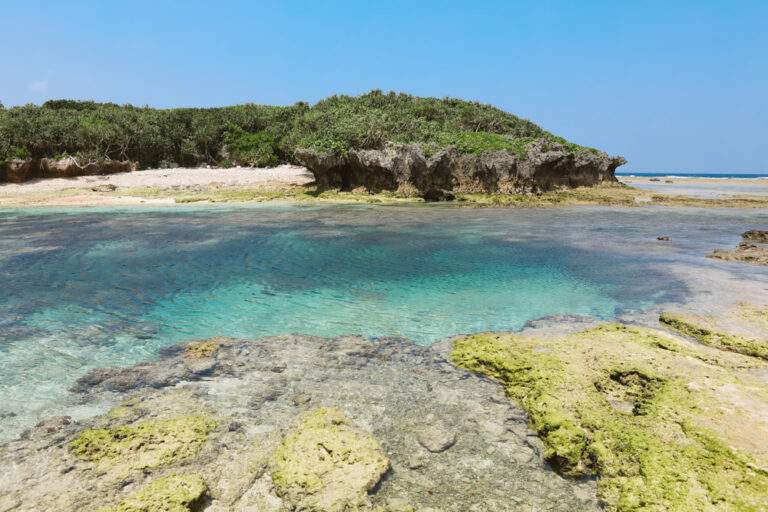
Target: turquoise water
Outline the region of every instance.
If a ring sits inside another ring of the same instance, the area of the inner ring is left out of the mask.
[[[181,341],[217,335],[248,338],[294,332],[325,336],[354,333],[366,336],[402,336],[424,344],[459,333],[517,329],[535,318],[564,313],[608,319],[642,310],[659,302],[681,300],[687,292],[686,284],[660,265],[681,255],[627,250],[626,239],[655,237],[657,231],[648,217],[662,213],[635,214],[629,210],[591,209],[474,210],[424,206],[416,207],[335,206],[322,207],[253,206],[138,209],[0,210],[0,359],[0,425],[6,439],[22,426],[51,415],[53,405],[72,399],[66,388],[93,367],[120,366],[154,358],[159,348]],[[721,238],[741,226],[739,215],[721,218]],[[701,229],[712,231],[712,219],[698,216]]]

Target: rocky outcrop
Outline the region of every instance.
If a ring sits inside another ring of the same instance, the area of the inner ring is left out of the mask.
[[[0,511],[171,510],[175,512],[196,512],[203,499],[205,512],[279,512],[287,510],[397,512],[523,510],[599,510],[593,480],[563,480],[545,464],[539,439],[530,431],[524,411],[507,400],[500,385],[460,370],[430,348],[395,338],[377,339],[343,336],[332,339],[295,335],[246,340],[219,338],[167,347],[159,360],[132,368],[140,377],[127,379],[132,369],[96,372],[77,384],[84,404],[102,403],[108,396],[119,404],[106,414],[84,419],[54,418],[28,430],[21,439],[0,446]],[[166,509],[148,506],[163,501]]]
[[[602,152],[595,154],[586,150],[577,153],[567,152],[560,144],[549,142],[534,142],[528,145],[526,158],[508,150],[489,151],[479,154],[460,155],[455,146],[444,148],[427,157],[421,145],[400,145],[389,143],[382,150],[350,150],[347,157],[301,149],[294,154],[314,175],[318,186],[346,190],[364,187],[371,192],[414,190],[424,194],[435,190],[471,193],[522,193],[539,192],[581,186],[592,186],[605,183],[618,183],[613,172],[627,161],[622,157],[612,157]]]
[[[768,249],[761,247],[756,244],[749,242],[740,242],[735,250],[729,251],[721,249],[717,249],[711,254],[707,255],[708,258],[718,259],[728,261],[737,261],[746,262],[764,265],[768,265]]]
[[[13,159],[0,166],[0,182],[4,181],[18,183],[37,178],[58,178],[88,175],[110,174],[121,172],[128,172],[138,170],[139,166],[138,162],[120,161],[87,162],[82,164],[72,156],[58,160],[46,158],[38,159]]]
[[[762,230],[758,230],[750,230],[742,233],[742,239],[749,240],[754,242],[763,243],[768,243],[768,231]]]

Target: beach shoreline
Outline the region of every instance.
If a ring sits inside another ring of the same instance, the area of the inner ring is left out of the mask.
[[[239,203],[264,202],[379,203],[425,202],[420,195],[391,192],[372,193],[364,190],[347,192],[323,189],[315,185],[312,173],[303,166],[283,165],[273,168],[188,168],[156,169],[110,174],[36,180],[22,183],[0,183],[0,208],[150,205],[171,205],[187,203]],[[456,200],[446,204],[473,207],[517,207],[574,205],[644,206],[738,207],[744,208],[768,207],[768,197],[748,194],[729,194],[716,197],[698,197],[694,194],[671,194],[631,186],[649,183],[651,178],[619,178],[620,183],[608,185],[567,189],[539,194],[456,193]],[[724,183],[721,178],[685,178],[676,182],[705,183]],[[728,183],[755,182],[748,179],[732,179]]]

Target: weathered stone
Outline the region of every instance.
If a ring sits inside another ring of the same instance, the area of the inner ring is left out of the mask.
[[[446,450],[455,444],[456,440],[455,434],[440,426],[431,426],[420,429],[417,433],[417,437],[418,441],[424,448],[433,453],[439,453]]]
[[[735,250],[731,251],[717,249],[711,254],[707,255],[708,258],[717,259],[728,261],[737,261],[753,263],[763,265],[768,265],[768,249],[759,246],[750,242],[740,242]]]
[[[131,496],[114,507],[102,512],[197,512],[204,502],[204,497],[207,487],[204,481],[199,475],[191,474],[175,474],[168,477],[156,479],[143,491]]]
[[[532,142],[528,147],[526,159],[507,151],[487,151],[481,154],[459,155],[455,147],[442,148],[427,158],[420,145],[400,145],[389,143],[381,150],[353,150],[345,157],[301,149],[294,154],[314,175],[318,186],[340,189],[346,191],[361,187],[374,192],[414,189],[423,194],[437,194],[437,191],[472,192],[538,192],[570,187],[585,186],[617,182],[614,173],[616,168],[627,161],[621,157],[611,157],[604,153],[595,154],[586,150],[576,153],[569,153],[559,144],[551,142]]]
[[[754,229],[756,230],[751,230],[747,231],[742,234],[742,239],[749,240],[760,243],[768,243],[768,231],[764,230],[758,230]]]
[[[313,510],[319,512],[341,512],[372,506],[367,492],[374,487],[389,468],[389,461],[382,452],[378,441],[355,426],[341,411],[331,408],[320,408],[304,418],[297,428],[288,434],[270,461],[271,473],[278,494],[299,510]]]
[[[6,163],[4,167],[0,166],[0,181],[6,181],[18,183],[37,178],[73,177],[78,176],[107,174],[136,171],[139,167],[139,163],[130,161],[115,161],[109,160],[98,162],[91,161],[81,164],[75,157],[68,157],[58,160],[46,158],[38,159],[14,159]]]

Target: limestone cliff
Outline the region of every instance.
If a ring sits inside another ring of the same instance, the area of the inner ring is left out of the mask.
[[[301,149],[294,154],[314,175],[318,186],[346,190],[363,187],[373,192],[403,190],[425,193],[433,191],[476,192],[490,193],[501,192],[533,193],[579,186],[590,186],[616,182],[615,169],[627,161],[622,157],[612,157],[603,152],[594,153],[589,151],[569,152],[559,143],[538,141],[529,144],[525,156],[505,150],[460,155],[454,146],[442,148],[427,157],[421,145],[399,145],[388,142],[382,150],[349,150],[347,157]]]

